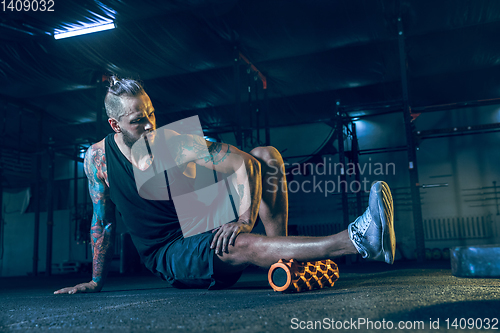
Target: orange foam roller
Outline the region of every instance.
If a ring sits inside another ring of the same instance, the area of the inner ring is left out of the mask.
[[[275,291],[288,292],[298,292],[329,287],[332,287],[339,277],[339,273],[337,265],[330,259],[311,262],[299,262],[294,259],[290,260],[280,260],[271,266],[268,273],[268,280],[271,286]]]

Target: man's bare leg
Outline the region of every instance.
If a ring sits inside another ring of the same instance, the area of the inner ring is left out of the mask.
[[[258,147],[249,152],[261,163],[262,187],[262,198],[259,211],[259,216],[263,223],[267,237],[283,236],[287,236],[288,212],[288,202],[287,185],[283,167],[284,163],[281,155],[278,150],[273,147]]]
[[[223,253],[214,257],[214,272],[219,273],[228,273],[240,270],[250,264],[254,264],[263,267],[268,267],[280,259],[295,259],[299,261],[309,261],[330,259],[349,254],[362,253],[363,257],[393,263],[395,251],[395,239],[393,223],[393,202],[389,188],[385,182],[377,182],[371,188],[368,207],[364,214],[349,225],[348,229],[340,233],[325,237],[270,237],[248,234],[239,234],[234,245],[229,247],[229,253]]]
[[[235,241],[235,245],[229,247],[229,252],[214,256],[214,271],[228,273],[241,270],[249,264],[253,264],[262,267],[267,268],[281,259],[295,259],[299,261],[310,261],[326,259],[331,259],[345,255],[358,253],[348,236],[347,230],[334,235],[323,237],[307,237],[295,236],[287,237],[281,236],[273,237],[251,234],[239,234]]]

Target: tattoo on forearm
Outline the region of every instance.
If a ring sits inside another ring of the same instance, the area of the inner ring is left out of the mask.
[[[244,185],[242,184],[238,184],[237,187],[237,191],[239,195],[240,201],[240,203],[243,199],[244,195]]]
[[[97,219],[94,213],[91,230],[91,243],[93,258],[93,281],[99,284],[106,275],[109,264],[113,254],[114,234],[113,229],[113,224],[109,223],[105,225],[104,221]]]
[[[107,272],[108,266],[113,254],[114,236],[115,238],[114,225],[114,205],[110,202],[109,195],[109,190],[103,182],[107,177],[106,163],[104,155],[103,149],[90,147],[85,157],[84,166],[87,177],[89,181],[89,191],[93,204],[94,209],[91,226],[91,244],[93,259],[93,281],[97,283],[101,283]]]

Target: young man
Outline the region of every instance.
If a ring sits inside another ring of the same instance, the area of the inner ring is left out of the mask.
[[[228,144],[207,142],[195,135],[181,135],[171,130],[167,141],[173,152],[172,158],[177,166],[176,181],[188,181],[196,176],[196,165],[236,175],[240,213],[237,221],[223,224],[211,231],[184,238],[172,200],[148,200],[139,194],[134,179],[134,166],[139,165],[133,155],[133,145],[153,132],[156,128],[154,109],[149,97],[138,81],[113,78],[105,100],[109,124],[114,132],[88,149],[84,164],[94,209],[91,230],[91,243],[93,251],[93,272],[91,281],[56,291],[56,294],[87,292],[97,292],[102,289],[112,256],[115,233],[115,208],[120,214],[130,233],[144,264],[155,274],[179,288],[209,288],[214,289],[228,287],[236,282],[244,268],[251,264],[263,267],[269,267],[280,259],[294,259],[301,261],[329,259],[349,254],[361,253],[363,257],[393,263],[395,250],[392,198],[387,183],[377,182],[372,187],[367,210],[343,232],[325,237],[287,237],[288,204],[284,172],[276,173],[283,168],[283,161],[278,151],[271,147],[259,147],[247,154]],[[267,236],[251,234],[258,214],[262,220]],[[198,154],[204,149],[208,151],[209,157]],[[152,163],[145,163],[144,170]]]

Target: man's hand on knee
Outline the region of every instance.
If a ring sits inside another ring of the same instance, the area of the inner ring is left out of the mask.
[[[212,231],[215,235],[212,241],[211,245],[211,249],[215,249],[215,253],[220,255],[224,252],[228,253],[228,246],[230,245],[234,246],[236,238],[239,233],[251,233],[252,227],[248,222],[238,221],[234,222],[227,223],[218,228],[217,228]]]

